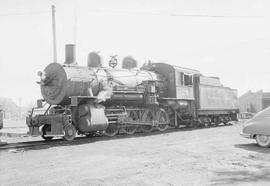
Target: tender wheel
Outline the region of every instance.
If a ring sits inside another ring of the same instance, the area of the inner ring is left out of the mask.
[[[209,118],[205,118],[204,123],[205,128],[206,127],[210,127],[211,125],[211,119]]]
[[[114,124],[109,124],[109,125],[104,132],[105,135],[111,137],[115,136],[119,131],[120,128],[118,124],[116,123]]]
[[[226,116],[225,119],[224,125],[232,125],[231,120],[232,122],[232,120],[230,116]]]
[[[270,145],[270,136],[264,135],[256,135],[256,138],[255,136],[257,144],[262,147],[269,147]]]
[[[137,125],[132,124],[128,124],[122,127],[122,131],[127,134],[131,135],[135,133],[138,127],[137,126]],[[137,112],[135,111],[128,111],[128,121],[137,121],[139,120],[139,116]]]
[[[147,110],[143,113],[142,120],[144,122],[148,122],[152,123],[153,120],[154,122],[155,117],[155,115],[154,111],[147,109],[149,110]],[[142,131],[146,133],[150,133],[153,129],[152,125],[143,125],[140,127]]]
[[[215,117],[213,120],[213,126],[218,126],[220,123],[218,119],[218,118]]]
[[[207,122],[205,122],[204,125],[204,127],[209,127],[211,125]]]
[[[47,131],[49,131],[51,126],[49,125],[46,125],[42,126],[41,132],[41,136],[44,140],[49,141],[51,141],[53,138],[53,136],[46,136]]]
[[[166,130],[169,126],[168,124],[170,123],[168,114],[167,113],[164,109],[160,109],[157,113],[157,118],[158,124],[157,129],[162,132]]]
[[[64,134],[63,138],[67,141],[71,141],[76,137],[76,133],[77,131],[75,127],[73,126],[75,125],[69,124],[65,126],[64,129]]]

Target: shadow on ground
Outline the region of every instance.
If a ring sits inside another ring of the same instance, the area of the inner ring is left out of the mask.
[[[243,170],[239,171],[219,171],[215,172],[217,179],[216,179],[212,181],[213,185],[227,185],[240,184],[242,185],[249,184],[259,185],[255,183],[258,182],[262,183],[263,182],[269,182],[270,180],[270,170],[265,168],[266,169],[260,169],[256,171]]]
[[[255,143],[243,144],[237,144],[233,146],[236,148],[240,148],[249,152],[243,152],[242,156],[237,162],[231,163],[236,167],[225,167],[220,170],[216,170],[214,173],[216,178],[212,180],[213,185],[231,185],[235,184],[246,185],[266,185],[261,183],[270,182],[270,175],[269,158],[268,154],[270,154],[270,148],[264,148],[260,147]],[[238,170],[234,169],[237,168]]]
[[[21,149],[21,151],[36,150],[47,149],[52,147],[63,146],[70,146],[84,144],[93,143],[101,141],[105,141],[121,139],[130,138],[136,138],[149,136],[160,135],[166,135],[170,133],[198,130],[206,130],[209,128],[213,128],[211,127],[203,128],[197,127],[199,128],[178,128],[176,129],[172,128],[164,132],[155,131],[150,133],[137,133],[133,135],[118,135],[114,137],[99,136],[89,137],[91,138],[83,137],[78,137],[76,138],[72,141],[65,141],[62,139],[55,139],[49,142],[47,142],[43,140],[36,141],[22,142],[9,144],[5,146],[0,146],[0,152],[2,151],[1,150],[18,149],[18,153]],[[218,126],[213,126],[216,127],[224,127],[227,125],[220,125]]]
[[[257,152],[259,153],[263,153],[270,154],[270,148],[266,148],[260,147],[254,142],[255,143],[243,144],[238,144],[234,145],[234,147],[243,149],[249,151]]]

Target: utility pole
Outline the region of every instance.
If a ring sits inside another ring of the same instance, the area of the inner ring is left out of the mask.
[[[56,40],[56,33],[55,18],[55,6],[53,5],[51,6],[52,10],[52,25],[53,41],[53,62],[57,62],[57,55]]]
[[[74,15],[73,14],[74,18],[73,33],[73,37],[74,41],[73,41],[76,46],[77,38],[77,2],[78,1],[74,0],[74,7],[73,11]]]
[[[1,107],[2,107],[0,104],[0,130],[1,128],[2,130],[3,126],[4,112]],[[5,145],[7,145],[7,142],[1,141],[1,138],[0,141],[0,146]]]

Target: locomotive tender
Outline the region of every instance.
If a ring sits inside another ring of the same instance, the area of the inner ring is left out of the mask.
[[[113,136],[119,133],[132,134],[136,132],[150,132],[154,129],[161,131],[165,131],[169,126],[174,127],[179,127],[180,125],[193,126],[203,125],[206,126],[214,124],[226,123],[233,120],[237,120],[238,107],[237,102],[237,90],[222,86],[219,79],[215,77],[204,77],[199,71],[175,66],[164,63],[150,63],[140,68],[124,66],[122,69],[101,67],[100,58],[96,53],[90,53],[87,66],[78,66],[75,59],[75,45],[66,45],[66,60],[64,64],[52,63],[47,66],[44,71],[39,73],[40,77],[40,84],[43,100],[38,100],[38,108],[33,108],[31,113],[27,118],[27,124],[29,128],[29,134],[34,136],[41,135],[44,139],[49,140],[56,136],[62,136],[67,140],[73,140],[77,133],[89,136],[99,133],[103,133],[108,136]],[[39,114],[35,114],[37,109],[44,108],[44,102],[49,105],[43,113]]]

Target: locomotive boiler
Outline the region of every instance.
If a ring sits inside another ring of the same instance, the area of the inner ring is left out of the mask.
[[[77,133],[89,136],[97,134],[104,134],[109,136],[113,136],[120,133],[132,134],[136,132],[150,132],[155,129],[162,131],[166,130],[169,126],[178,127],[182,125],[207,125],[216,124],[221,122],[225,123],[236,119],[236,115],[238,111],[236,100],[237,100],[236,90],[221,86],[218,78],[208,78],[201,75],[199,71],[170,65],[163,63],[150,63],[145,65],[140,69],[133,65],[132,60],[124,61],[123,69],[113,68],[115,65],[115,57],[110,62],[112,68],[107,68],[102,66],[98,54],[90,52],[87,66],[78,66],[75,59],[75,45],[66,45],[66,59],[64,64],[52,63],[47,66],[44,71],[38,73],[40,80],[39,82],[43,99],[38,101],[38,107],[33,109],[27,119],[27,124],[29,128],[29,134],[34,135],[40,135],[45,139],[49,140],[56,136],[62,136],[67,140],[73,140]],[[36,114],[37,110],[41,110],[46,108],[42,114]],[[48,105],[44,108],[44,103]]]

